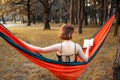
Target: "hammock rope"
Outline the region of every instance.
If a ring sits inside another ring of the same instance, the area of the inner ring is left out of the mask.
[[[96,55],[101,47],[107,36],[109,32],[112,25],[114,19],[114,15],[100,28],[99,29],[91,38],[94,38],[94,46],[90,49],[90,53],[88,62],[86,62],[82,61],[78,56],[77,62],[61,62],[54,60],[53,60],[46,58],[40,54],[37,53],[36,47],[23,41],[24,40],[19,39],[14,35],[6,28],[1,24],[0,25],[0,37],[1,37],[12,46],[20,53],[28,59],[34,63],[38,65],[47,69],[55,75],[58,79],[63,80],[75,80],[79,78],[82,73],[87,67],[90,63],[91,61]],[[84,51],[87,49],[83,49]]]

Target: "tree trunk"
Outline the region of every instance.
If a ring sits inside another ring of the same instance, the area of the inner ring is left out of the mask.
[[[49,18],[49,13],[44,12],[44,28],[45,30],[50,29]]]
[[[84,16],[84,0],[78,0],[78,27],[79,29],[78,30],[79,34],[82,34],[82,27]]]
[[[51,3],[50,4],[48,0],[44,0],[42,3],[42,4],[44,8],[44,28],[45,30],[50,29],[49,19],[50,9],[51,11],[51,6],[53,2]]]
[[[44,29],[50,29],[49,19],[49,15],[51,8],[51,7],[55,1],[56,0],[38,0],[43,6],[44,10],[43,8],[44,12]]]
[[[71,0],[70,5],[70,24],[73,24],[73,18],[74,20],[73,16],[73,12],[74,4],[74,0]]]
[[[104,13],[104,0],[102,0],[101,4],[102,6],[101,11],[100,15],[101,13],[100,20],[100,25],[103,25]]]
[[[27,26],[31,26],[30,14],[28,12],[27,18],[28,16],[28,21]]]
[[[62,15],[63,9],[62,8],[64,1],[65,0],[59,0],[59,5],[60,3],[59,8],[60,6],[59,10],[60,14],[59,15],[59,21],[61,24],[62,20]],[[58,0],[56,0],[56,1],[57,1]],[[57,20],[57,22],[58,22],[58,21]]]
[[[118,33],[118,29],[120,17],[120,12],[119,8],[120,2],[119,4],[120,1],[118,0],[116,2],[117,6],[116,17],[115,28],[114,35],[115,37]]]
[[[81,8],[81,4],[80,0],[78,0],[78,24],[79,32],[78,30],[79,33],[82,32],[80,28],[80,16]]]
[[[107,16],[107,2],[108,1],[104,0],[104,24],[106,22]]]
[[[13,22],[16,23],[16,19],[14,15],[13,18]]]
[[[118,47],[118,48],[117,52],[116,57],[113,64],[113,80],[120,80],[120,35],[119,37],[118,44],[119,42]]]
[[[89,13],[85,12],[85,25],[88,25],[88,14]]]
[[[33,13],[32,18],[33,24],[36,24],[36,19],[34,14]]]
[[[31,20],[30,14],[31,16],[30,9],[30,0],[28,0],[27,3],[27,15],[28,21],[27,25],[30,26],[31,26],[31,21],[30,18]]]
[[[95,17],[95,25],[97,25],[97,17],[96,12],[97,14],[96,5],[96,0],[94,0],[95,12],[94,19]]]
[[[3,24],[6,24],[6,22],[4,18],[4,15],[2,15],[2,18]]]
[[[20,20],[23,25],[25,22],[23,15],[21,13],[20,18]]]
[[[115,27],[114,36],[117,36],[118,32],[118,28],[119,24],[118,24],[120,17],[120,13],[118,13],[117,15],[116,13],[116,18]]]
[[[113,13],[113,1],[115,0],[111,0],[110,6],[111,5],[109,13],[109,17],[111,17]]]
[[[78,24],[78,17],[77,19],[78,14],[77,16],[78,11],[78,7],[77,0],[76,0],[74,4],[75,6],[74,18],[74,25]],[[75,5],[75,4],[76,4],[77,5]]]

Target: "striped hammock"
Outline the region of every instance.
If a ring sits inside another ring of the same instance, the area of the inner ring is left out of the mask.
[[[12,46],[20,53],[28,59],[34,63],[49,70],[51,72],[60,80],[77,80],[90,63],[93,58],[95,57],[102,45],[105,40],[106,36],[107,38],[108,32],[109,32],[112,25],[114,18],[114,14],[105,24],[98,29],[98,31],[90,38],[94,38],[94,45],[95,46],[91,47],[89,54],[89,60],[86,62],[82,61],[78,56],[77,58],[77,62],[61,62],[54,60],[49,59],[45,57],[40,54],[37,53],[36,48],[35,46],[29,44],[18,38],[14,35],[5,27],[1,24],[0,25],[0,37],[2,38]],[[83,49],[84,53],[86,49]]]

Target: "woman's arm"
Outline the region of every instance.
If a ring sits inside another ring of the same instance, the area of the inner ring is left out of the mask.
[[[60,44],[56,44],[46,47],[42,48],[40,47],[36,47],[36,51],[42,53],[47,53],[55,51],[58,51],[60,48]]]
[[[89,47],[88,45],[85,53],[86,58],[87,56],[87,60],[88,62],[89,54],[90,44]]]
[[[37,46],[34,46],[28,43],[24,42],[24,44],[25,44],[31,48],[33,48],[36,52],[41,53],[46,53],[54,51],[57,51],[61,48],[60,45],[61,47],[60,43],[56,44],[46,47],[42,48]]]
[[[83,60],[87,62],[89,57],[89,52],[90,46],[88,46],[85,53],[83,51],[80,45],[76,45],[78,46],[78,53],[79,55]]]

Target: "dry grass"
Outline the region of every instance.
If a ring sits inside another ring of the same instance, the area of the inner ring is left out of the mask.
[[[25,58],[20,54],[13,48],[9,45],[2,39],[0,37],[0,80],[57,80],[57,78],[53,76],[50,72],[45,69],[34,64]],[[91,64],[81,76],[78,80],[112,80],[112,67],[114,58],[116,53],[117,45],[117,37],[113,37],[113,30],[111,30],[109,35],[103,45],[98,54],[91,63]],[[34,45],[43,47],[46,46],[60,42],[62,41],[58,38],[58,32],[60,27],[57,27],[62,25],[60,24],[51,24],[52,28],[51,30],[43,30],[43,27],[40,27],[44,24],[40,24],[39,26],[27,27],[9,27],[9,30],[19,38],[29,43]],[[82,45],[84,39],[86,38],[90,38],[92,35],[97,29],[97,27],[92,27],[88,26],[90,27],[86,27],[82,30],[85,32],[81,35],[80,36],[77,32],[77,27],[76,29],[73,40],[81,45]],[[52,53],[45,55],[45,56],[52,59],[56,59],[54,53]]]

